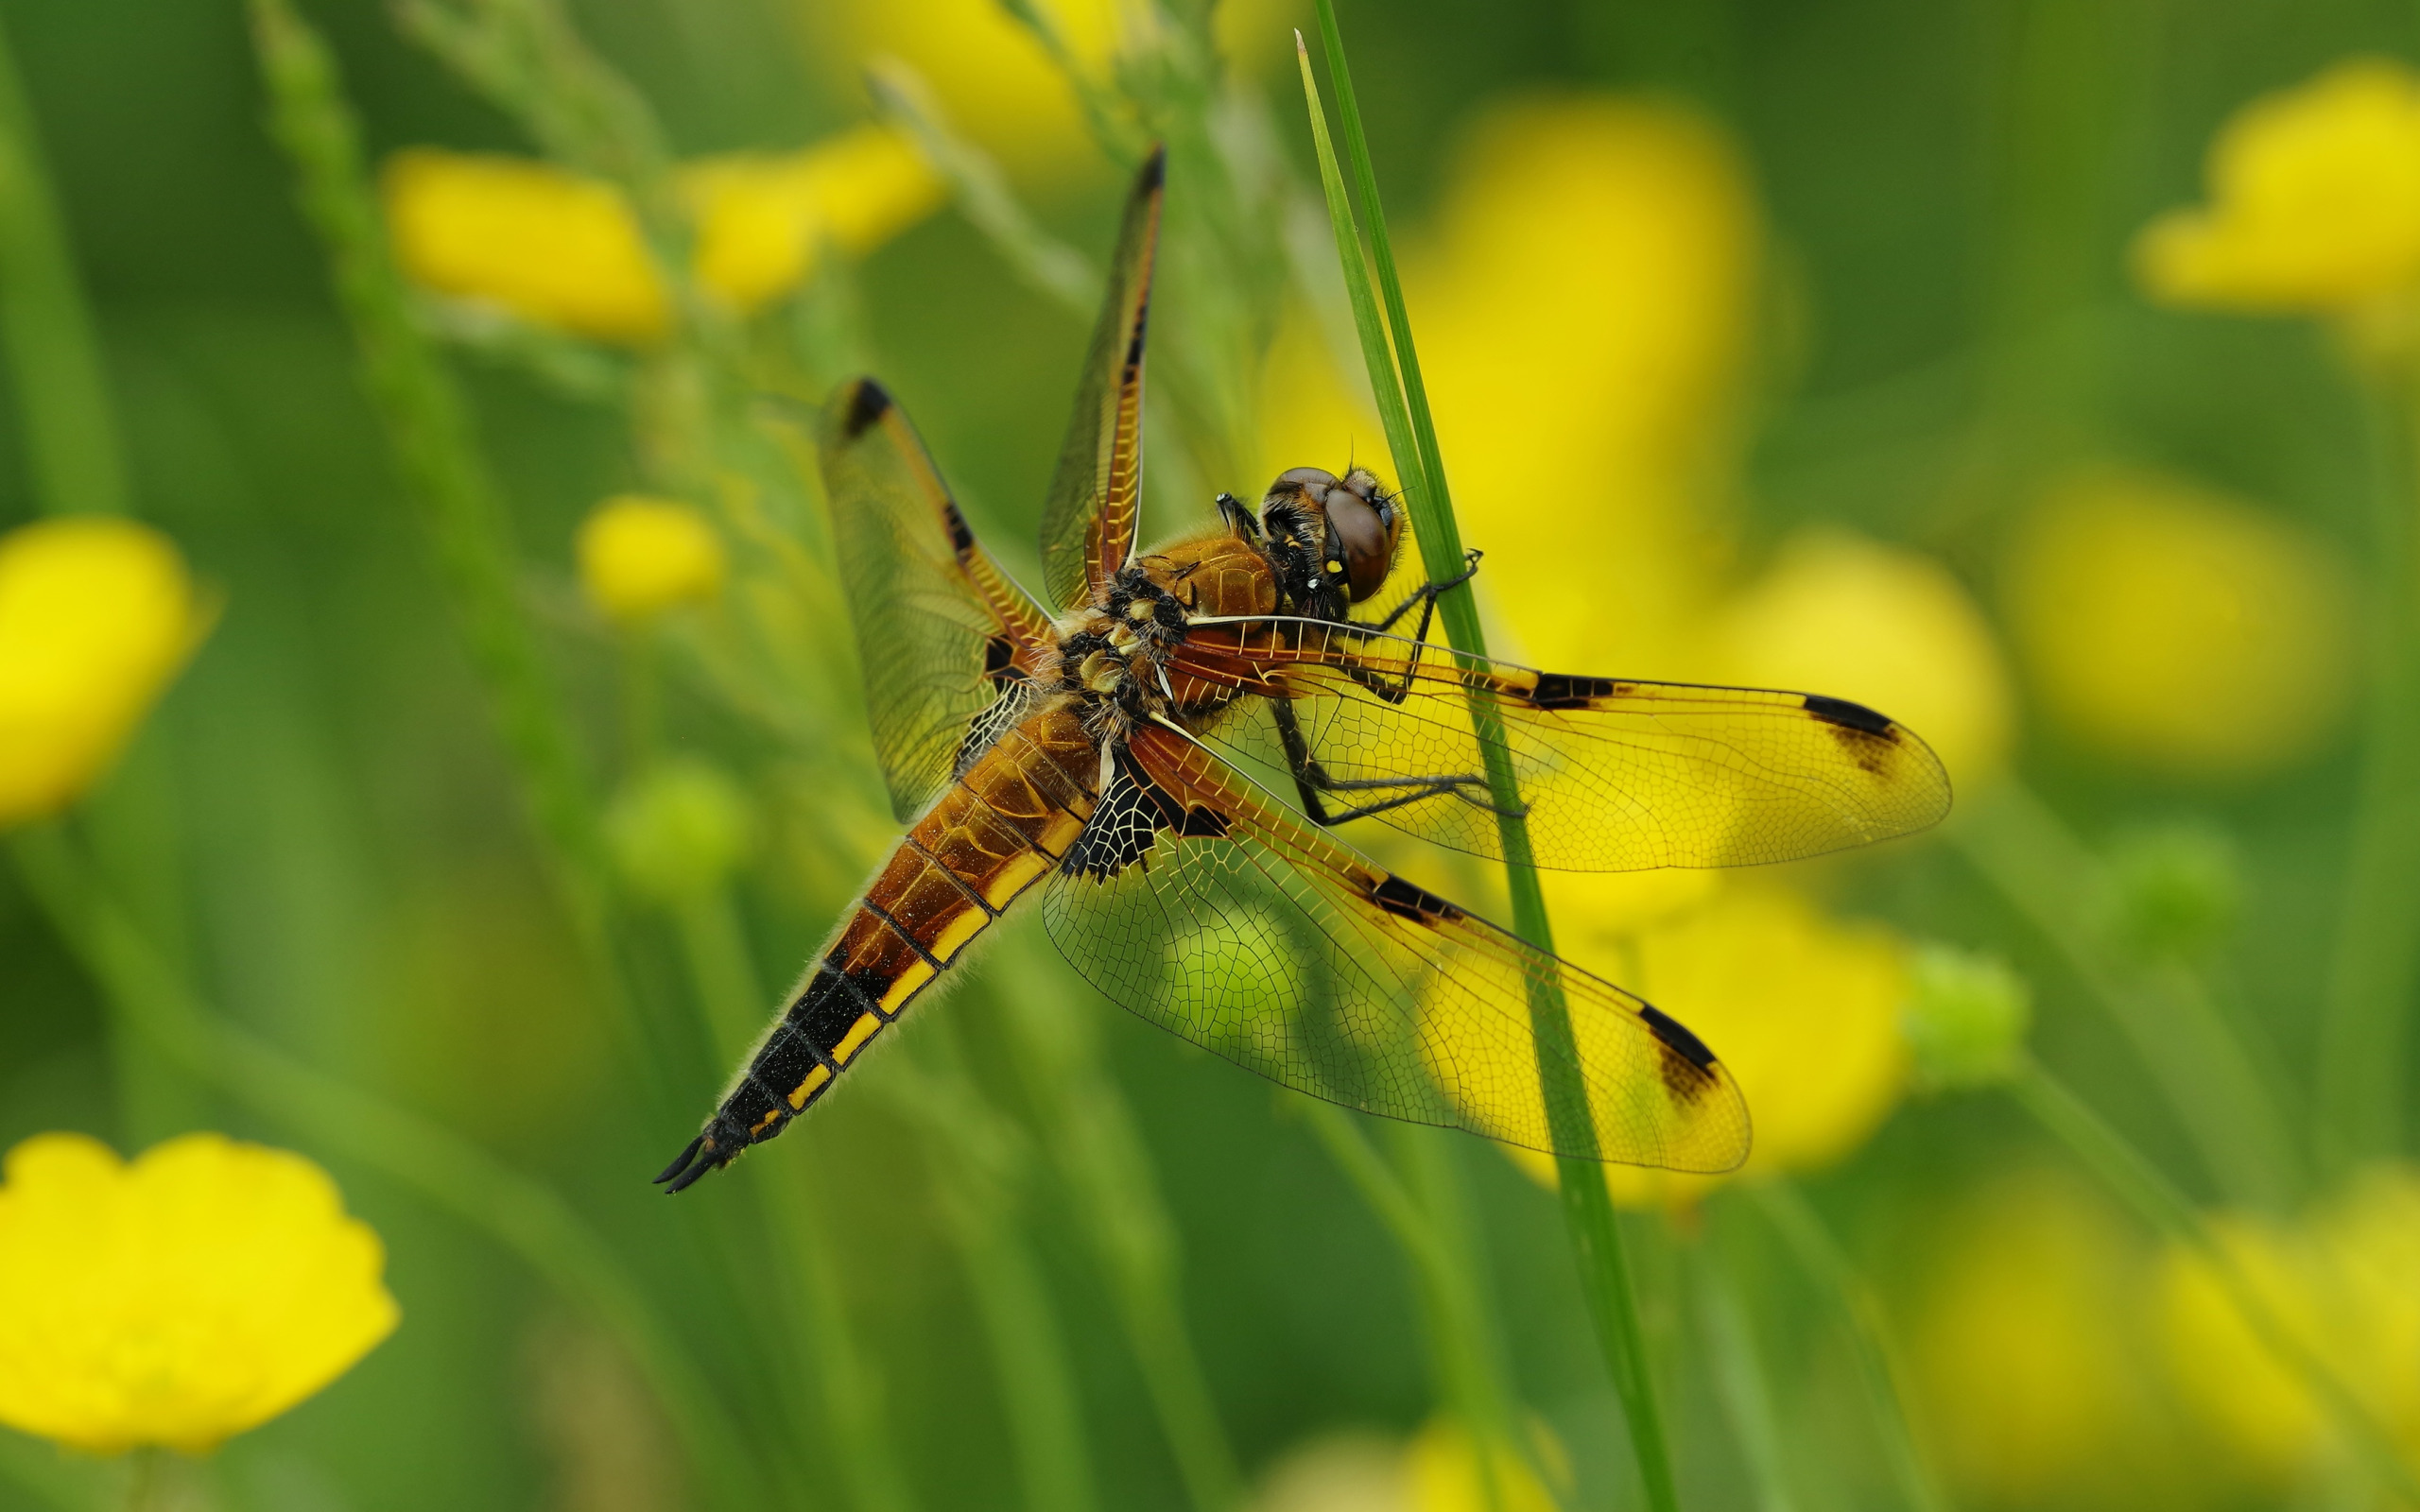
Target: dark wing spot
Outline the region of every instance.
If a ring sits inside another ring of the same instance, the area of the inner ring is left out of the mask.
[[[868,377],[858,380],[842,421],[842,438],[854,441],[891,408],[893,401],[885,388],[874,379]]]
[[[1711,1050],[1687,1028],[1651,1005],[1642,1005],[1639,1012],[1658,1042],[1660,1077],[1668,1094],[1685,1107],[1695,1103],[1715,1085],[1715,1057]]]
[[[1890,737],[1895,732],[1892,719],[1870,708],[1848,700],[1812,694],[1802,696],[1806,713],[1828,724],[1872,735]]]
[[[1596,699],[1613,696],[1616,685],[1612,679],[1541,673],[1528,697],[1532,706],[1544,710],[1587,709]]]
[[[1165,180],[1167,151],[1164,144],[1154,144],[1139,173],[1134,192],[1140,194],[1160,188]]]
[[[1716,1059],[1714,1054],[1692,1031],[1651,1005],[1641,1005],[1640,1014],[1659,1040],[1685,1057],[1700,1071],[1710,1070]]]
[[[1463,917],[1463,911],[1446,900],[1390,872],[1369,894],[1370,900],[1387,912],[1412,921],[1432,924],[1458,920]]]
[[[953,551],[962,557],[974,547],[975,540],[970,527],[954,501],[944,499],[944,511]]]

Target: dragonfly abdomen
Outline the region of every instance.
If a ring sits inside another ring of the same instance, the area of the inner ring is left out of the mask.
[[[658,1180],[678,1193],[748,1146],[771,1138],[826,1093],[833,1083],[1023,892],[1050,872],[1076,839],[1093,807],[1092,782],[1099,756],[1074,714],[1052,709],[1008,732],[944,793],[914,826],[845,918],[702,1131]]]

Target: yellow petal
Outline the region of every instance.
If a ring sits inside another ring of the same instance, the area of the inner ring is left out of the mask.
[[[811,271],[816,251],[825,245],[856,256],[872,249],[934,211],[943,198],[942,181],[911,144],[888,128],[862,127],[793,153],[736,155],[702,161],[683,168],[680,184],[698,222],[695,271],[701,284],[742,312],[752,311],[800,284]]]
[[[2205,209],[2170,213],[2147,227],[2135,249],[2137,274],[2152,296],[2169,303],[2263,311],[2337,311],[2410,287],[2420,275],[2420,78],[2399,62],[2358,58],[2339,64],[2300,86],[2258,98],[2231,116],[2212,146],[2206,170],[2211,201]]]
[[[165,1142],[129,1165],[98,1143],[77,1134],[38,1135],[9,1152],[0,1191],[0,1295],[15,1299],[0,1313],[0,1422],[81,1449],[108,1452],[148,1444],[199,1452],[284,1412],[338,1377],[395,1327],[400,1314],[382,1283],[383,1249],[374,1232],[344,1214],[338,1191],[320,1168],[293,1154],[200,1133]]]
[[[643,343],[660,340],[670,329],[670,304],[633,214],[617,189],[533,160],[412,147],[389,159],[382,184],[389,232],[402,268],[416,283],[441,295],[490,303],[534,323],[609,341]]]
[[[180,554],[165,537],[143,525],[116,518],[78,517],[41,522],[0,537],[0,828],[58,809],[80,794],[106,769],[198,643],[208,624]]]

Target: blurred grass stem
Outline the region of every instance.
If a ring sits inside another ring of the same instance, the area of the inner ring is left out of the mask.
[[[789,1336],[774,1346],[774,1373],[786,1397],[803,1369],[814,1378],[836,1464],[858,1512],[913,1512],[914,1503],[900,1465],[887,1415],[878,1369],[870,1364],[852,1326],[825,1217],[793,1173],[758,1161],[740,1174],[768,1229],[780,1274],[796,1280],[782,1315]],[[725,1067],[742,1063],[765,1030],[768,1003],[731,885],[721,881],[670,907],[683,960],[711,1049]]]
[[[1366,363],[1428,581],[1445,582],[1463,571],[1464,556],[1367,144],[1331,0],[1317,0],[1320,29],[1362,205],[1369,216],[1370,252],[1388,323],[1381,329],[1372,297],[1371,275],[1305,47],[1297,34],[1297,50],[1330,217]],[[1558,1177],[1566,1224],[1598,1336],[1625,1414],[1648,1504],[1657,1512],[1671,1512],[1678,1504],[1677,1489],[1618,1225],[1597,1157],[1599,1145],[1560,978],[1540,973],[1527,983],[1544,1100],[1558,1150]],[[1543,953],[1554,950],[1551,925],[1534,865],[1514,772],[1493,709],[1475,697],[1470,705],[1503,847],[1514,933]],[[1436,608],[1452,650],[1477,657],[1486,652],[1474,594],[1468,585],[1440,593]]]
[[[1754,1485],[1757,1512],[1800,1512],[1801,1503],[1791,1487],[1782,1453],[1777,1417],[1771,1383],[1758,1355],[1745,1309],[1724,1265],[1705,1254],[1687,1271],[1713,1383]]]
[[[1359,1118],[1340,1106],[1315,1100],[1306,1105],[1314,1132],[1412,1263],[1436,1383],[1440,1394],[1471,1437],[1483,1506],[1494,1512],[1506,1508],[1504,1456],[1519,1443],[1498,1349],[1491,1336],[1473,1277],[1467,1232],[1455,1233],[1453,1204],[1436,1202],[1432,1192],[1415,1193],[1370,1140]],[[1436,1154],[1410,1149],[1411,1142],[1432,1132],[1406,1125],[1396,1144],[1399,1155],[1426,1161]]]
[[[383,222],[366,179],[359,132],[326,43],[284,0],[249,0],[253,37],[270,95],[272,132],[297,172],[300,203],[331,262],[338,303],[354,334],[372,406],[386,432],[406,492],[426,533],[571,925],[634,1072],[660,1107],[667,1101],[659,1057],[650,1053],[613,943],[610,891],[594,800],[568,724],[520,599],[514,550],[503,504],[476,447],[463,404],[424,330],[388,249]]]
[[[140,931],[55,825],[16,833],[10,847],[27,889],[66,948],[100,988],[112,1014],[231,1095],[312,1142],[383,1173],[494,1240],[614,1335],[645,1376],[685,1449],[699,1485],[720,1505],[769,1505],[762,1469],[717,1407],[710,1383],[604,1244],[551,1189],[508,1168],[470,1141],[297,1059],[215,1013]]]
[[[2316,1108],[2323,1156],[2339,1176],[2364,1161],[2392,1158],[2402,1148],[2403,1077],[2415,974],[2420,974],[2420,567],[2412,548],[2420,503],[2420,443],[2415,443],[2420,381],[2401,373],[2367,375],[2363,398],[2370,439],[2371,539],[2366,551],[2374,576],[2368,611],[2369,685],[2348,856],[2322,1026]]]
[[[77,266],[63,215],[53,191],[34,116],[4,26],[0,23],[0,346],[25,428],[21,437],[36,504],[46,512],[127,512],[130,504],[119,431],[110,393],[102,347]]]
[[[2208,1265],[2241,1318],[2279,1365],[2299,1378],[2342,1434],[2351,1451],[2379,1486],[2407,1505],[2420,1507],[2420,1473],[2407,1461],[2394,1435],[2350,1387],[2328,1359],[2278,1316],[2233,1256],[2221,1245],[2190,1200],[2092,1108],[2036,1062],[2028,1059],[2006,1085],[2014,1100],[2157,1231],[2190,1249]]]
[[[988,971],[985,978],[1000,1005],[1020,1077],[1027,1083],[1045,1141],[1077,1211],[1196,1512],[1225,1512],[1242,1501],[1242,1479],[1185,1320],[1181,1283],[1180,1243],[1133,1113],[1101,1057],[1097,1031],[1084,1010],[1098,999],[1074,991],[1064,970],[1024,932],[1015,932],[997,948],[1006,968]]]
[[[2103,865],[2038,798],[2013,779],[2005,778],[1984,792],[1967,798],[1945,832],[1958,850],[2046,938],[2110,1016],[2156,1082],[2219,1188],[2233,1202],[2283,1212],[2300,1192],[2305,1177],[2285,1118],[2263,1074],[2198,977],[2182,971],[2151,974],[2132,968],[2110,950],[2093,908],[2114,890]]]
[[[1024,1132],[996,1108],[969,1071],[954,1018],[942,1017],[924,1030],[908,1054],[893,1057],[881,1087],[930,1142],[932,1170],[944,1228],[956,1246],[986,1335],[1028,1512],[1094,1512],[1098,1501],[1071,1358],[1045,1284],[1042,1266],[1017,1219],[1030,1188],[1034,1153]]]
[[[1802,1270],[1829,1293],[1840,1313],[1886,1459],[1907,1504],[1916,1512],[1948,1512],[1949,1502],[1910,1422],[1907,1406],[1914,1399],[1908,1387],[1909,1378],[1881,1302],[1799,1187],[1784,1177],[1772,1177],[1744,1186],[1761,1212],[1788,1246]]]

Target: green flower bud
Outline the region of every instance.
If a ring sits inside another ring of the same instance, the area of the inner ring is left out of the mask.
[[[721,770],[697,758],[681,757],[663,762],[631,782],[614,800],[605,817],[605,836],[614,860],[632,891],[667,906],[693,900],[714,887],[747,855],[752,826],[747,797]]]
[[[2214,826],[2187,823],[2139,830],[2118,838],[2108,850],[2112,885],[2106,924],[2114,943],[2143,960],[2190,958],[2206,953],[2224,937],[2239,916],[2246,885],[2240,855],[2231,837]]]
[[[1910,996],[1902,1012],[1902,1024],[1919,1085],[1935,1091],[1984,1087],[2009,1078],[2018,1067],[2031,1020],[2031,988],[2001,960],[1945,944],[1929,943],[1914,951],[1910,972]]]

